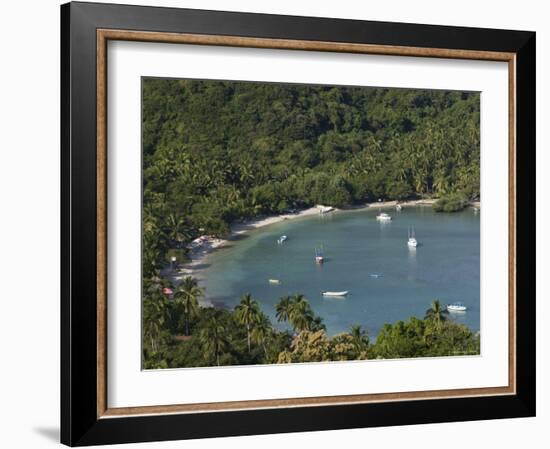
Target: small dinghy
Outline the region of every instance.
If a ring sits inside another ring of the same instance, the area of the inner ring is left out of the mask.
[[[277,241],[278,244],[281,244],[285,242],[288,238],[286,235],[282,235]]]
[[[348,295],[348,291],[323,291],[322,294],[323,296],[338,297],[343,297]]]

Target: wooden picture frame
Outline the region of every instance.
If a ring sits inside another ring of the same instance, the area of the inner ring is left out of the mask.
[[[237,13],[85,3],[69,3],[61,7],[61,77],[62,153],[61,306],[61,441],[69,445],[83,445],[305,431],[452,421],[535,416],[535,406],[535,33],[528,32]],[[509,385],[505,387],[289,399],[189,404],[111,409],[107,407],[106,328],[106,285],[107,275],[106,214],[107,194],[106,47],[109,40],[115,40],[372,54],[499,61],[507,61],[509,68],[509,292]]]

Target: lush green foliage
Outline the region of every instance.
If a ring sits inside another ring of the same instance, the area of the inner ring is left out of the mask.
[[[404,89],[342,87],[217,81],[145,79],[143,85],[144,276],[151,277],[166,260],[168,251],[184,247],[186,242],[201,234],[224,235],[228,233],[230,223],[240,219],[318,204],[340,206],[386,199],[403,199],[416,196],[439,196],[457,193],[468,200],[479,197],[479,93]],[[186,256],[180,253],[175,255],[180,263]]]
[[[242,296],[241,301],[233,311],[213,307],[203,308],[197,307],[192,314],[182,305],[183,298],[192,297],[197,288],[193,279],[187,278],[179,287],[173,300],[167,300],[159,291],[149,299],[145,300],[144,309],[145,336],[143,354],[145,368],[188,367],[307,362],[358,360],[377,358],[391,358],[479,354],[479,335],[472,333],[467,327],[449,321],[447,313],[437,300],[433,302],[424,319],[411,318],[406,322],[400,321],[392,325],[386,324],[373,344],[367,335],[360,325],[352,326],[349,332],[328,337],[321,321],[313,312],[306,298],[300,294],[282,298],[275,309],[281,321],[289,321],[294,331],[276,329],[261,309],[259,302],[248,295]],[[183,328],[188,335],[180,335]]]
[[[459,193],[449,195],[439,198],[433,205],[433,209],[437,212],[454,212],[459,211],[463,209],[467,206],[468,202],[466,197]]]
[[[271,214],[321,204],[341,207],[384,199],[404,199],[414,197],[440,197],[435,210],[447,211],[459,209],[469,200],[479,198],[479,93],[463,92],[186,80],[144,79],[143,84],[143,367],[154,368],[318,361],[479,353],[479,337],[463,326],[450,322],[438,302],[434,302],[423,320],[416,318],[384,327],[373,344],[360,326],[354,326],[350,332],[328,337],[321,317],[315,315],[303,294],[282,298],[275,310],[278,322],[287,322],[292,330],[282,331],[273,326],[257,299],[245,294],[234,311],[199,306],[203,291],[194,279],[186,278],[177,286],[170,300],[162,291],[169,281],[158,276],[162,267],[175,256],[177,263],[186,261],[186,245],[200,234],[226,236],[232,222],[263,214]]]

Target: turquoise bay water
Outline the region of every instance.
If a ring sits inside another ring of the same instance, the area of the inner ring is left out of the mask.
[[[430,207],[410,207],[401,211],[387,210],[393,217],[393,222],[385,224],[375,220],[378,210],[347,211],[286,221],[254,231],[231,245],[208,256],[205,262],[206,296],[217,306],[234,308],[242,294],[249,293],[260,302],[263,310],[280,329],[286,327],[275,320],[275,305],[282,296],[303,293],[316,314],[322,316],[330,335],[349,330],[352,325],[359,324],[372,336],[376,335],[384,324],[406,319],[411,316],[423,317],[433,298],[439,298],[443,304],[460,301],[469,308],[466,312],[450,314],[453,319],[478,332],[480,320],[480,218],[472,209],[450,214],[435,214]],[[409,226],[414,226],[419,245],[417,249],[409,249],[406,243]],[[322,297],[320,291],[336,291],[349,290],[349,294],[345,299]],[[321,245],[324,249],[325,263],[319,266],[314,262],[315,248]],[[277,245],[277,238],[284,234],[289,237],[283,245]],[[280,286],[267,283],[270,278],[281,279]]]

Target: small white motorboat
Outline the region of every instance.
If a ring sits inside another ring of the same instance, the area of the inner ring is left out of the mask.
[[[457,303],[448,304],[447,306],[447,310],[450,312],[463,312],[467,310],[467,307],[461,302],[455,302]]]
[[[285,242],[288,238],[286,235],[283,235],[277,240],[278,244],[281,244]]]
[[[270,279],[268,280],[269,284],[281,284],[281,281],[278,279]]]
[[[347,291],[323,291],[322,294],[323,296],[338,297],[342,297],[347,296],[349,292]]]
[[[397,211],[401,211],[402,210],[402,206],[400,204],[396,204],[396,209]]]
[[[392,218],[389,214],[385,213],[381,213],[375,217],[379,221],[384,222],[388,222],[392,220]]]
[[[376,279],[381,277],[383,275],[381,274],[375,273],[371,273],[368,275],[372,278],[376,278]]]

